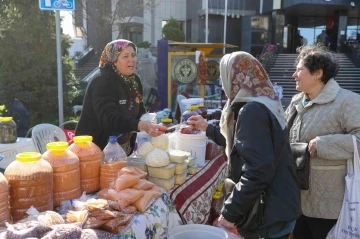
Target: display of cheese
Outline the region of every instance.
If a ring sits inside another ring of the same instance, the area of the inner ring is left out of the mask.
[[[187,171],[185,170],[182,174],[176,175],[175,176],[175,183],[176,185],[180,185],[184,183],[186,181]]]
[[[188,167],[188,173],[192,175],[196,173],[197,171],[197,167],[195,166],[192,166]]]
[[[185,162],[181,163],[177,163],[175,169],[175,174],[177,175],[182,174],[186,171],[187,167],[187,163]]]
[[[169,179],[163,179],[155,177],[148,176],[148,180],[153,183],[160,187],[166,189],[164,190],[169,190],[173,188],[175,184],[175,176]]]
[[[145,157],[154,149],[152,144],[149,142],[144,142],[140,144],[137,150],[137,154],[140,156]]]
[[[152,150],[146,157],[146,164],[151,167],[162,167],[166,166],[170,163],[168,155],[165,151],[155,148],[157,149]]]
[[[169,146],[169,139],[167,135],[166,134],[162,134],[162,135],[156,137],[152,137],[151,142],[152,146],[155,148],[161,149],[162,150],[167,151]]]
[[[152,167],[148,166],[148,172],[149,176],[154,177],[165,179],[168,179],[174,176],[176,165],[177,164],[170,164],[164,167]]]
[[[177,163],[182,163],[187,159],[190,154],[190,153],[185,151],[179,150],[170,150],[169,152],[169,156],[170,162]]]

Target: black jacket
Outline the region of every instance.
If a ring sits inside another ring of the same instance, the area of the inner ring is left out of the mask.
[[[281,128],[276,118],[268,108],[261,103],[253,102],[249,102],[245,104],[237,104],[232,107],[237,116],[237,121],[235,129],[234,144],[232,148],[230,159],[230,178],[237,183],[232,194],[225,203],[222,214],[227,221],[235,223],[241,222],[244,216],[252,207],[263,191],[265,191],[265,223],[255,231],[244,231],[238,226],[238,230],[243,237],[250,238],[266,237],[279,232],[287,225],[298,218],[301,214],[300,195],[300,191],[295,174],[295,164],[292,158],[289,144],[287,138],[287,130]],[[220,134],[219,129],[210,125],[207,130],[207,135],[217,143],[226,143],[224,137]],[[275,158],[278,157],[278,162],[275,166]],[[280,158],[279,155],[282,147],[284,147],[281,153]],[[244,105],[240,111],[239,110],[242,105]]]
[[[111,66],[107,66],[100,69],[100,75],[89,82],[86,91],[81,115],[75,131],[75,135],[91,135],[93,138],[93,142],[102,149],[106,146],[109,136],[123,134],[123,136],[118,139],[119,144],[123,144],[130,140],[130,144],[133,149],[138,129],[138,125],[141,115],[145,113],[144,102],[136,103],[135,98],[128,95],[130,91],[129,87],[120,76],[115,73]],[[139,94],[143,94],[140,78],[136,74],[135,78],[139,86]],[[129,108],[131,103],[135,106],[130,109]]]

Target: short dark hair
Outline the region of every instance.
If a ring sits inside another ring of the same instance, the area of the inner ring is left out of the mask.
[[[323,75],[321,81],[325,84],[332,78],[336,76],[339,70],[339,65],[333,53],[332,53],[324,46],[320,44],[312,45],[306,48],[302,47],[298,48],[297,51],[299,55],[295,61],[295,66],[301,61],[306,68],[308,68],[310,73],[313,74],[318,70],[321,69],[323,70]]]

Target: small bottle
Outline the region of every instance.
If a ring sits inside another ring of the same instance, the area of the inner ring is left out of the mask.
[[[118,172],[119,171],[124,167],[126,166],[127,162],[127,156],[125,152],[122,147],[118,144],[117,140],[117,136],[111,136],[110,135],[108,144],[106,146],[103,151],[105,156],[102,162],[100,170],[100,189],[108,188],[110,185],[110,183],[116,180]]]
[[[11,143],[15,143],[17,139],[17,126],[12,117],[0,117],[0,143],[3,144]]]

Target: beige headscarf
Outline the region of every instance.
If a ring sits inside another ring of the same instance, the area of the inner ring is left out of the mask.
[[[226,104],[223,109],[220,121],[220,130],[222,134],[226,139],[226,154],[229,158],[233,144],[234,136],[234,115],[231,108],[231,105],[236,102],[244,102],[255,101],[264,104],[276,117],[283,130],[286,124],[282,105],[265,70],[259,61],[251,55],[245,52],[239,51],[224,55],[220,63],[220,73],[222,81],[223,89],[228,99]]]

